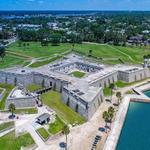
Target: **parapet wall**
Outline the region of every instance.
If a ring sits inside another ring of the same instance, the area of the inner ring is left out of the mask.
[[[12,97],[12,95],[16,89],[17,88],[14,88],[9,95],[7,99],[5,104],[5,108],[6,110],[9,109],[9,106],[12,102],[14,104],[17,109],[25,108],[29,108],[37,106],[36,105],[36,101],[34,97],[30,95],[25,96],[20,98],[14,97]]]

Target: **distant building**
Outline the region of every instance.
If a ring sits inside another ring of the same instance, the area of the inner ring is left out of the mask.
[[[142,35],[136,35],[138,36],[133,36],[129,38],[128,43],[138,43],[136,44],[140,43],[143,43],[144,41],[144,36]]]
[[[47,23],[50,29],[57,30],[58,28],[58,23],[50,22],[48,23]]]
[[[149,34],[150,32],[149,30],[145,30],[141,32],[144,34]]]
[[[39,30],[42,26],[43,25],[39,25],[29,24],[18,24],[17,28],[21,29],[32,30]]]

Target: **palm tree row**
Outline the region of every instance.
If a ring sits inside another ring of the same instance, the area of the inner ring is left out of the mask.
[[[107,123],[110,123],[110,128],[111,126],[112,120],[114,117],[115,109],[113,107],[109,107],[108,110],[103,112],[103,118],[105,122],[106,133],[107,131],[107,126],[108,128]]]

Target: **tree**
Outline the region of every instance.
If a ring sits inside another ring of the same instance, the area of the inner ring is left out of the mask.
[[[94,51],[90,50],[89,49],[89,53],[88,56],[91,57],[92,56],[92,52]]]
[[[62,130],[63,134],[65,134],[66,138],[66,145],[65,149],[67,150],[68,143],[67,145],[68,140],[67,142],[68,138],[67,137],[70,131],[68,125],[65,125],[63,128],[63,132]]]
[[[0,48],[0,56],[2,60],[2,62],[6,54],[5,49],[5,48],[6,47],[2,46]]]
[[[107,132],[107,124],[109,121],[109,116],[108,111],[104,111],[103,114],[103,118],[105,122],[106,134]]]
[[[115,86],[114,82],[113,84],[112,82],[109,87],[111,90],[111,102],[112,100],[113,90]]]
[[[48,46],[48,42],[50,42],[46,39],[45,39],[41,41],[41,46]]]
[[[22,43],[19,39],[18,43],[18,47],[21,47],[22,45]]]
[[[116,95],[116,96],[118,99],[118,106],[120,104],[122,96],[121,92],[117,92]]]
[[[57,33],[53,34],[51,37],[51,40],[52,46],[59,46],[60,42],[61,35],[59,34],[55,34]]]
[[[16,109],[14,104],[12,102],[9,106],[9,111],[13,114],[10,116],[14,116],[14,113],[15,109]]]
[[[110,128],[111,126],[112,120],[114,116],[115,109],[113,107],[109,107],[108,109],[108,113],[109,119],[108,119],[110,124]]]
[[[144,55],[143,57],[144,61],[144,67],[148,67],[149,56],[148,55]]]

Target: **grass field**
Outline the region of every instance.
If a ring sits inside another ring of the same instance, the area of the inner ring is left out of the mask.
[[[6,55],[3,61],[0,59],[0,69],[2,69],[8,67],[15,66],[16,65],[20,65],[24,63],[25,59],[20,58],[15,56],[10,55]]]
[[[41,128],[40,128],[36,130],[38,133],[39,135],[40,133],[40,135],[44,140],[48,139],[49,135],[49,133],[45,130],[47,129]]]
[[[92,50],[92,56],[98,59],[100,62],[108,64],[116,64],[121,63],[138,64],[142,62],[143,60],[143,56],[150,53],[148,48],[141,48],[135,47],[133,48],[129,47],[113,46],[109,45],[91,44],[87,44],[83,43],[85,44],[75,44],[74,49],[75,51],[84,55],[88,56],[89,50]],[[14,66],[12,65],[28,64],[24,61],[29,61],[29,58],[46,58],[53,57],[57,54],[59,54],[59,55],[72,49],[72,44],[64,43],[59,46],[51,46],[51,44],[50,43],[48,47],[42,47],[40,43],[41,42],[28,42],[29,46],[24,47],[20,47],[18,46],[18,42],[11,44],[7,49],[7,55],[4,60],[4,62],[0,61],[0,68],[4,68]],[[51,59],[40,62],[35,63],[30,67],[38,67],[60,58],[55,57],[57,58],[53,59],[55,60]]]
[[[88,55],[88,51],[91,49],[93,51],[92,54],[94,57],[99,58],[119,58],[125,62],[126,63],[138,63],[143,61],[143,55],[148,54],[149,54],[149,50],[148,49],[136,48],[125,47],[117,46],[102,45],[86,44],[80,44],[82,45],[77,45],[75,46],[75,50],[83,54],[84,54]],[[114,60],[106,60],[108,64],[115,64],[115,62]],[[116,63],[118,63],[118,60],[115,61],[117,61]],[[110,62],[112,61],[112,63]]]
[[[6,90],[1,101],[0,102],[0,110],[4,110],[5,106],[5,103],[7,98],[9,94],[12,90],[14,87],[13,85],[5,84],[0,84],[0,87],[6,89]]]
[[[61,132],[62,131],[65,124],[63,123],[61,119],[57,116],[56,115],[56,119],[55,122],[49,125],[49,129],[48,130],[51,134],[55,134]]]
[[[77,113],[75,112],[70,108],[63,103],[61,99],[61,94],[57,92],[53,91],[50,91],[50,92],[43,94],[42,97],[43,103],[50,107],[51,108],[55,111],[56,111],[57,114],[59,118],[64,120],[67,123],[72,124],[76,123],[81,124],[85,122],[85,119]]]
[[[3,91],[4,90],[0,88],[0,95]]]
[[[13,112],[16,114],[37,114],[38,113],[38,109],[36,108],[28,108],[24,109],[17,109]],[[4,111],[6,110],[2,111],[0,112],[10,112],[8,111]]]
[[[34,68],[42,66],[50,63],[61,58],[63,56],[56,56],[54,57],[44,61],[36,62],[30,65],[31,68]]]
[[[73,72],[69,75],[73,75],[73,76],[78,78],[82,78],[86,73],[78,71],[75,71]]]
[[[10,51],[20,53],[28,56],[37,57],[41,57],[52,56],[54,54],[60,54],[67,51],[68,50],[72,48],[72,45],[70,44],[60,44],[60,46],[51,46],[51,44],[49,44],[49,46],[42,47],[40,43],[41,42],[28,42],[29,44],[29,46],[23,47],[24,46],[20,47],[18,46],[18,42],[16,42],[9,46],[7,50]]]
[[[116,81],[118,82],[114,83],[116,87],[117,86],[118,88],[122,88],[136,84],[144,81],[148,79],[144,79],[142,80],[141,80],[129,83],[121,81]],[[111,94],[111,89],[108,87],[104,88],[103,92],[104,90],[104,95],[106,96],[110,96]],[[128,93],[126,94],[130,94],[130,92]],[[131,93],[132,93],[133,92],[131,92]]]
[[[0,131],[4,130],[10,127],[14,126],[14,121],[10,121],[12,122],[8,122],[0,124]]]
[[[34,92],[34,91],[42,89],[42,87],[38,85],[35,84],[31,84],[27,86],[27,88],[30,92]]]
[[[15,131],[11,132],[0,138],[0,150],[21,150],[19,149],[23,146],[26,147],[34,144],[35,143],[33,139],[32,138],[29,133],[27,133],[18,137],[15,137],[15,132],[13,132]]]

